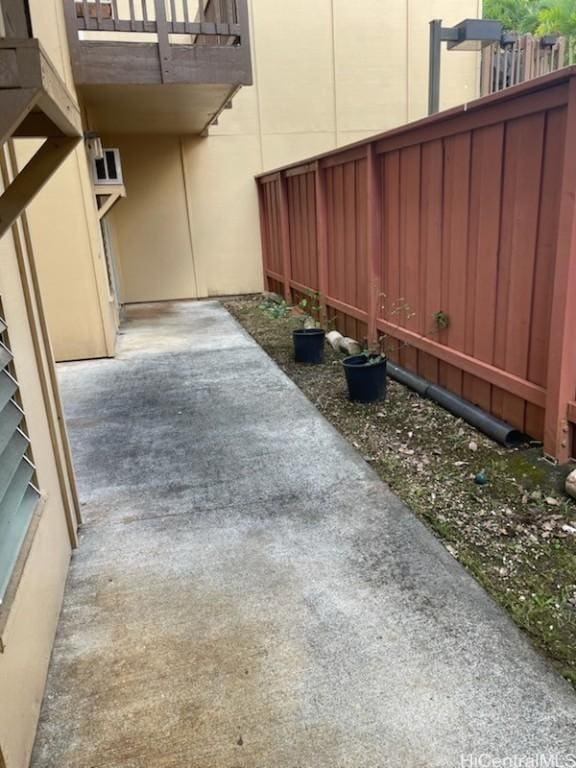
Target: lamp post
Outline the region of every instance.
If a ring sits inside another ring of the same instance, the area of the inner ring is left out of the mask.
[[[493,20],[467,19],[452,27],[442,27],[442,20],[431,20],[430,26],[429,100],[428,107],[428,114],[435,114],[439,109],[441,62],[441,50],[442,42],[446,42],[449,50],[480,50],[483,46],[500,41],[502,34],[502,22]]]

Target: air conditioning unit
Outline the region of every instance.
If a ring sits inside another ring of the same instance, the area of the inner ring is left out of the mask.
[[[107,185],[123,185],[123,178],[120,154],[119,149],[113,148],[104,148],[102,151],[102,157],[93,159],[93,171],[94,183],[96,186]]]

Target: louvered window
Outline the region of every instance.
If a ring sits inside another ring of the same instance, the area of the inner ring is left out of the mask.
[[[3,600],[22,547],[40,495],[36,487],[36,476],[30,450],[30,443],[26,433],[26,426],[13,365],[6,324],[3,318],[3,311],[0,303],[0,604]]]

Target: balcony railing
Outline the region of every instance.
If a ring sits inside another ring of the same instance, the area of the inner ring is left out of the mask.
[[[238,44],[242,41],[238,0],[164,0],[75,0],[76,24],[80,39],[110,39],[108,33],[120,33],[127,35],[134,33],[158,35],[161,30],[171,36],[186,36],[193,39],[182,41],[191,44]],[[125,37],[124,42],[130,42],[130,37]],[[172,43],[180,42],[173,39]],[[133,42],[139,41],[134,37]]]
[[[251,84],[251,75],[247,0],[64,0],[75,80],[80,85],[179,83],[204,84],[215,83],[237,85]]]
[[[0,0],[0,37],[24,39],[32,36],[29,11],[27,0]]]

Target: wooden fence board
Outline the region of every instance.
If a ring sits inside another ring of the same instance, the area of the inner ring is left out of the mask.
[[[540,213],[534,277],[534,289],[531,308],[530,345],[528,360],[528,380],[546,387],[551,310],[553,296],[554,262],[560,198],[560,186],[558,182],[562,172],[563,150],[563,138],[566,128],[566,109],[551,110],[547,115],[540,206]],[[526,431],[530,434],[542,434],[544,426],[544,410],[527,402],[526,407]]]
[[[496,304],[498,277],[498,258],[500,223],[504,134],[503,124],[481,129],[473,134],[472,182],[471,210],[472,214],[469,247],[475,251],[474,289],[474,316],[472,320],[471,340],[468,336],[466,351],[479,360],[489,363],[494,363],[494,346],[496,319]],[[476,378],[465,392],[471,401],[483,408],[490,410],[492,389],[489,383]]]
[[[419,333],[426,335],[437,332],[433,317],[441,308],[441,273],[443,190],[444,146],[442,141],[436,140],[424,144],[422,148],[421,193],[421,258],[420,273],[422,302],[420,306],[419,321]],[[437,384],[439,373],[439,361],[434,357],[424,352],[419,352],[419,374]]]

